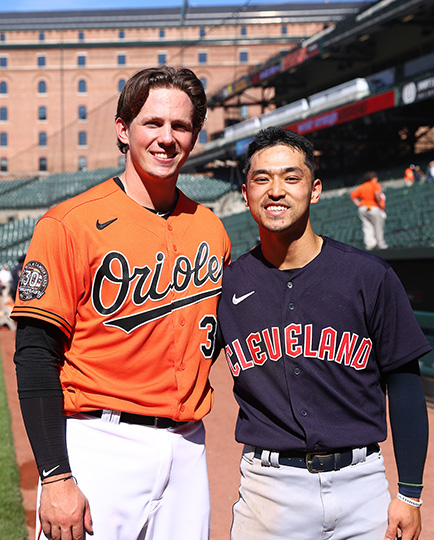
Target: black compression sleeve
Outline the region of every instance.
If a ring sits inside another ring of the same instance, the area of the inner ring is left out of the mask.
[[[63,398],[59,376],[59,364],[63,358],[63,346],[65,339],[63,332],[53,325],[34,319],[26,318],[18,321],[14,361],[16,366],[18,389],[22,414],[24,422],[40,475],[43,478],[62,473],[70,472],[65,439],[65,420],[63,414]]]
[[[414,360],[401,368],[387,375],[385,379],[388,388],[389,404],[389,411],[395,456],[398,472],[399,492],[409,497],[420,497],[422,489],[423,475],[428,443],[428,421],[426,403],[419,370],[418,361]]]

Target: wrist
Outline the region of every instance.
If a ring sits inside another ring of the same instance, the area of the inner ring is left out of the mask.
[[[423,503],[422,499],[418,499],[407,497],[406,496],[401,494],[402,493],[398,493],[396,498],[401,501],[414,507],[419,508]]]
[[[51,477],[47,480],[41,481],[41,486],[45,486],[49,484],[53,484],[59,482],[65,482],[72,479],[77,485],[77,481],[74,476],[70,473],[65,473],[67,474],[58,475]]]

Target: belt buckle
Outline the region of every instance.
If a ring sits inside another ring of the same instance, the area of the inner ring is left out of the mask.
[[[173,422],[173,421],[167,418],[163,417],[155,417],[154,420],[154,427],[158,429],[166,429],[172,426]]]
[[[307,453],[306,456],[306,462],[307,470],[311,473],[317,473],[318,471],[313,469],[313,466],[312,457],[315,455],[311,453]]]
[[[306,465],[309,472],[312,473],[328,472],[334,470],[339,470],[336,464],[335,454],[317,453],[306,453]],[[322,458],[323,460],[322,465],[325,465],[325,461],[330,461],[332,458],[332,467],[328,466],[328,467],[325,466],[321,468],[316,468],[314,464],[314,458]]]

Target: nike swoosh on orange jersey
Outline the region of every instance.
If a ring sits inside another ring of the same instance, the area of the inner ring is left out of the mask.
[[[96,222],[96,225],[97,229],[102,230],[117,220],[119,218],[115,218],[113,219],[103,223],[100,223],[98,219]]]

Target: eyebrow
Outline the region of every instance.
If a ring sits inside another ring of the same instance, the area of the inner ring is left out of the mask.
[[[278,169],[278,172],[283,173],[297,172],[301,174],[304,174],[303,170],[299,167],[296,166],[292,167],[285,167]],[[251,175],[264,174],[272,174],[271,170],[269,169],[257,169],[252,171],[251,170]]]
[[[165,119],[159,116],[158,116],[151,114],[147,114],[143,116],[142,116],[140,120],[144,122],[150,122],[155,121],[163,123],[165,122]],[[175,118],[170,120],[171,125],[172,124],[182,124],[189,127],[189,128],[193,129],[193,124],[192,120],[190,120],[183,118]]]

